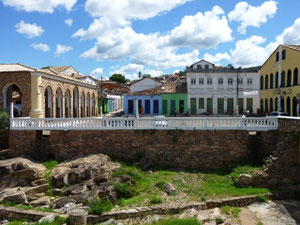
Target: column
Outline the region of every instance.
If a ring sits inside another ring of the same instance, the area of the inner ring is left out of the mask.
[[[42,84],[40,75],[35,75],[31,74],[31,110],[29,114],[30,117],[35,118],[42,118],[44,117],[44,113],[42,109],[42,94],[40,88],[42,88],[41,85]]]

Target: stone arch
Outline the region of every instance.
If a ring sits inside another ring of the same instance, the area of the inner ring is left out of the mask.
[[[96,114],[96,100],[94,92],[92,95],[92,116],[95,116]]]
[[[14,109],[14,116],[21,116],[22,114],[22,101],[23,91],[21,87],[18,83],[14,82],[9,82],[2,88],[3,104],[3,108],[5,111],[9,111],[11,103],[12,101],[14,105],[13,107]]]
[[[65,118],[70,118],[71,116],[71,91],[67,88],[66,87],[65,96],[65,107],[64,105],[65,111]]]
[[[44,106],[45,118],[52,118],[53,116],[53,91],[50,85],[47,85],[44,89]]]
[[[80,99],[81,107],[81,117],[85,117],[85,94],[83,90],[81,93]]]
[[[86,116],[89,117],[90,117],[90,109],[91,101],[90,94],[88,91],[86,98],[86,113],[87,111]]]
[[[73,90],[73,116],[74,118],[78,118],[79,116],[79,91],[77,86],[75,86]]]
[[[269,82],[268,81],[268,75],[266,75],[265,78],[265,89],[268,89]]]

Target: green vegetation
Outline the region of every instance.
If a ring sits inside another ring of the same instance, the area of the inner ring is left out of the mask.
[[[151,204],[149,205],[154,204],[159,204],[163,202],[162,198],[158,197],[157,195],[153,195],[151,198],[149,203]]]
[[[264,224],[260,221],[256,224],[258,225],[262,225]]]
[[[52,190],[52,184],[50,179],[49,178],[49,177],[51,173],[54,168],[58,163],[56,160],[50,160],[52,161],[47,161],[42,164],[47,168],[47,170],[44,176],[45,178],[48,182],[48,187],[47,194],[50,196],[54,196],[54,193],[53,195],[51,188]]]
[[[52,222],[44,221],[46,222],[36,223],[29,223],[25,220],[24,219],[22,220],[15,220],[8,223],[7,225],[20,225],[24,224],[33,225],[62,225],[66,223],[66,219],[62,217],[56,217],[54,221]]]
[[[167,219],[164,219],[157,222],[152,223],[150,224],[146,224],[149,225],[201,225],[201,223],[195,218],[180,219],[176,218],[171,218]]]
[[[238,218],[239,216],[240,211],[241,213],[241,209],[237,207],[223,206],[222,205],[221,210],[222,212],[227,214],[231,213],[235,218]]]
[[[94,214],[102,214],[104,212],[109,211],[114,207],[110,200],[105,200],[98,198],[94,201],[88,202],[90,208],[89,209],[89,213]]]
[[[47,212],[55,212],[55,211],[49,208],[43,208],[33,207],[29,205],[17,204],[13,202],[9,201],[4,201],[6,202],[2,202],[1,204],[6,207],[14,207],[27,210],[33,210]]]
[[[58,163],[58,161],[54,160],[50,160],[52,161],[47,161],[42,164],[49,170],[53,170],[54,168]]]
[[[0,111],[0,131],[4,131],[9,129],[10,122],[9,119],[9,115],[8,113],[4,111]]]
[[[237,196],[261,194],[269,193],[268,188],[242,188],[233,186],[235,181],[241,173],[252,173],[261,168],[248,165],[238,165],[229,170],[224,171],[198,172],[177,172],[161,170],[154,171],[151,173],[144,171],[137,167],[127,165],[122,163],[122,167],[113,173],[113,177],[118,177],[124,174],[129,175],[134,180],[135,185],[117,182],[113,186],[117,189],[120,199],[117,205],[124,206],[140,206],[148,204],[156,204],[160,201],[164,202],[181,201],[181,202],[205,200],[211,198],[219,198]],[[167,183],[171,183],[176,188],[176,192],[172,195],[168,196],[165,195],[164,186]]]
[[[268,197],[263,195],[259,195],[261,196],[257,196],[257,200],[260,202],[267,202],[268,201]]]

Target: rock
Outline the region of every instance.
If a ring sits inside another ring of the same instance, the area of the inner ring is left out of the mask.
[[[62,195],[62,194],[64,190],[63,189],[53,188],[55,189],[51,189],[52,193],[55,195]]]
[[[76,159],[69,162],[59,164],[54,168],[49,177],[52,183],[52,187],[59,188],[69,184],[77,184],[82,182],[86,180],[93,179],[100,176],[102,174],[108,174],[108,178],[112,172],[112,171],[119,167],[119,164],[113,163],[111,162],[109,157],[105,155],[101,154],[92,155],[87,157]],[[101,183],[101,178],[97,181]]]
[[[138,163],[142,170],[145,170],[143,171],[150,169],[153,163],[152,162],[150,159],[142,158]]]
[[[19,158],[14,158],[6,160],[0,160],[0,191],[5,189],[6,188],[10,188],[18,186],[29,186],[34,181],[43,178],[43,175],[46,170],[45,166],[39,163],[34,162],[24,158],[18,157]]]
[[[42,218],[37,222],[39,223],[46,222],[50,222],[50,223],[54,221],[55,219],[55,215],[53,214],[49,214],[51,215],[48,215]]]
[[[127,174],[122,174],[119,178],[122,183],[128,183],[129,185],[134,186],[136,184],[134,180]]]
[[[165,192],[169,195],[173,194],[176,190],[176,188],[170,183],[166,183],[164,186],[164,188]]]
[[[34,195],[28,195],[26,196],[28,201],[30,201],[28,202],[34,201],[38,199],[46,196],[46,193],[38,193]]]
[[[94,178],[94,182],[98,185],[102,183],[105,183],[109,181],[109,175],[107,173],[103,173],[103,174],[98,175]]]
[[[86,192],[87,190],[91,190],[94,186],[95,188],[95,184],[93,180],[94,179],[90,179],[88,180],[83,182],[79,184],[74,185],[70,187],[61,193],[65,196],[66,195],[76,195]]]
[[[116,224],[116,220],[114,219],[110,219],[108,220],[99,224],[103,225],[115,225]]]
[[[47,184],[43,184],[38,186],[28,188],[25,192],[26,195],[35,195],[35,194],[44,192],[48,190],[48,182]]]
[[[45,184],[48,184],[48,181],[47,180],[43,178],[44,179],[41,179],[34,181],[30,184],[32,184],[32,186],[37,186]]]
[[[50,203],[50,198],[47,196],[43,196],[45,197],[42,197],[38,199],[31,202],[30,201],[30,205],[34,206],[34,207],[38,206],[42,206],[49,205]]]
[[[28,202],[25,194],[23,191],[16,191],[16,192],[8,194],[8,192],[5,198],[4,196],[3,201],[9,201],[13,202],[17,204],[26,204],[27,206]]]
[[[75,203],[71,202],[66,204],[65,204],[63,208],[64,213],[68,213],[69,211],[74,210],[77,206]]]
[[[198,212],[198,211],[193,208],[191,209],[185,210],[180,216],[179,218],[189,218],[197,216]]]
[[[65,197],[67,196],[63,197],[62,197],[55,200],[50,204],[51,207],[55,209],[64,207],[67,204],[73,202],[71,203],[75,203],[75,200],[69,197]]]
[[[240,175],[236,181],[235,180],[235,185],[240,187],[251,186],[253,183],[253,179],[252,175],[248,174],[240,174]]]

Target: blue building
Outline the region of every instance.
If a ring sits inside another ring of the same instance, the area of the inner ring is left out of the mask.
[[[138,101],[138,107],[140,116],[141,115],[157,115],[161,114],[161,87],[156,87],[158,88],[154,88],[147,90],[137,92],[129,93],[130,94],[124,96],[123,107],[125,116],[126,115],[136,115],[136,104]]]

